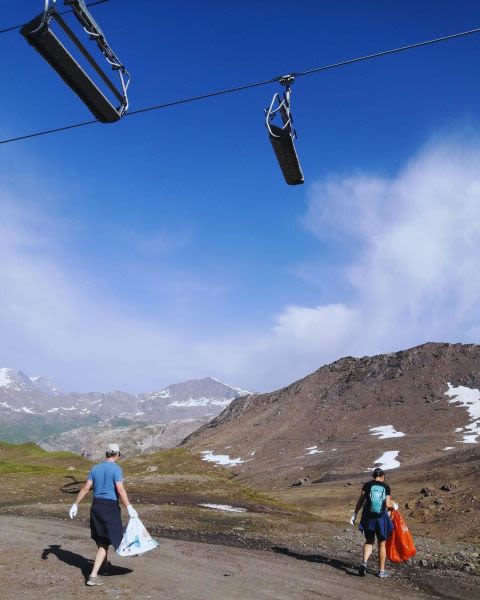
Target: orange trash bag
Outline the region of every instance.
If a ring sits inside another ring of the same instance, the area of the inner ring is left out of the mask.
[[[387,557],[391,562],[398,563],[404,562],[410,559],[416,554],[416,550],[413,538],[404,519],[397,510],[393,510],[391,514],[391,518],[394,526],[394,530],[386,542],[386,551]]]

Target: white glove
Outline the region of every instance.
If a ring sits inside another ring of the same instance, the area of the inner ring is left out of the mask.
[[[78,505],[75,503],[73,503],[69,511],[69,515],[72,520],[77,514],[78,510]]]
[[[399,507],[398,503],[394,502],[393,505],[393,510],[397,511]]]
[[[137,512],[133,507],[132,505],[128,505],[127,508],[128,514],[130,518],[136,518],[138,517],[138,513]]]
[[[355,522],[357,517],[357,513],[355,512],[354,511],[350,520],[350,523],[353,527],[355,524]]]

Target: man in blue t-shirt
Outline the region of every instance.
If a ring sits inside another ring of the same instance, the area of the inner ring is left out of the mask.
[[[111,543],[117,549],[123,537],[119,500],[120,498],[127,509],[130,518],[138,517],[137,512],[131,505],[124,487],[122,470],[116,463],[121,455],[118,444],[109,444],[106,451],[106,460],[92,468],[83,487],[79,492],[76,499],[69,512],[70,518],[74,519],[78,510],[78,505],[93,486],[93,500],[90,512],[90,518],[91,536],[97,544],[98,548],[92,571],[86,584],[90,586],[99,585],[103,583],[97,575],[102,566],[107,564],[108,547]]]

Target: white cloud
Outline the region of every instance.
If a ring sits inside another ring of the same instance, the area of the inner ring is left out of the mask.
[[[480,148],[444,142],[427,148],[392,178],[357,174],[329,178],[311,187],[304,226],[328,245],[338,267],[334,285],[330,280],[332,265],[324,261],[310,273],[329,291],[327,303],[309,307],[291,304],[278,311],[260,332],[237,317],[229,329],[218,326],[213,310],[203,340],[172,320],[169,314],[146,315],[122,304],[96,277],[79,277],[63,244],[68,235],[68,224],[62,222],[63,236],[58,240],[58,223],[31,208],[15,210],[15,201],[0,195],[0,329],[2,333],[0,364],[48,376],[66,389],[122,387],[138,391],[196,376],[214,375],[246,388],[264,390],[286,384],[330,361],[348,354],[359,355],[396,350],[427,341],[476,341],[480,328],[480,279],[478,272],[480,253]],[[161,237],[148,241],[145,251],[159,252],[172,245]]]
[[[355,241],[356,255],[347,267],[348,277],[354,293],[350,308],[358,314],[357,337],[344,340],[344,351],[373,352],[396,348],[431,340],[453,340],[472,341],[473,332],[479,323],[480,278],[477,273],[480,254],[480,148],[446,143],[425,150],[393,179],[368,178],[364,175],[331,180],[314,188],[305,220],[307,227],[317,235],[344,235],[347,243]]]
[[[327,179],[312,186],[303,224],[334,251],[343,253],[343,262],[336,256],[340,278],[347,280],[348,287],[333,281],[329,297],[341,290],[337,303],[313,307],[290,306],[277,315],[270,331],[248,349],[242,369],[262,387],[273,387],[290,382],[325,363],[345,355],[359,356],[403,349],[429,341],[478,342],[480,327],[480,147],[445,142],[428,147],[394,177],[388,178],[359,174]],[[330,285],[331,266],[323,259],[317,269],[310,267],[310,274],[315,273],[323,290]]]

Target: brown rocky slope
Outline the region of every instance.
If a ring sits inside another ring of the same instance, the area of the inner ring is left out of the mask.
[[[240,477],[269,488],[289,486],[297,481],[334,480],[361,474],[372,468],[377,460],[387,452],[398,452],[396,459],[400,464],[399,472],[434,461],[449,461],[448,457],[464,451],[477,451],[478,444],[464,444],[465,427],[473,420],[466,409],[446,394],[450,386],[480,387],[480,345],[428,343],[405,351],[362,358],[345,357],[280,390],[237,399],[215,419],[186,438],[184,444],[198,452],[208,450],[246,461],[234,469]],[[380,439],[370,428],[392,426],[393,431],[405,436]]]

